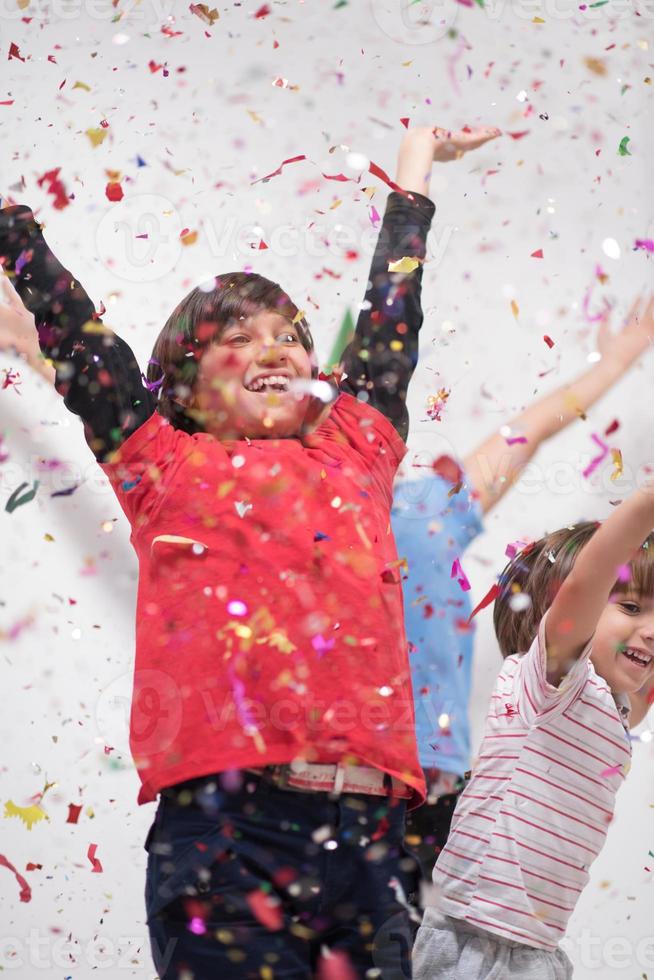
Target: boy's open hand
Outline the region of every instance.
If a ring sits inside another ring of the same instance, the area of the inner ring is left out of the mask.
[[[434,127],[431,132],[434,139],[434,153],[433,158],[435,162],[446,162],[458,159],[466,153],[479,147],[501,135],[501,130],[495,127],[471,128],[467,127],[459,131],[451,131],[438,127]]]

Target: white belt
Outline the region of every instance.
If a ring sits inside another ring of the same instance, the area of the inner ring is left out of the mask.
[[[331,793],[337,795],[343,792],[395,797],[409,799],[414,793],[407,784],[377,768],[362,766],[343,766],[339,764],[316,764],[299,761],[295,761],[287,765],[268,766],[263,769],[254,769],[248,770],[258,774],[268,776],[274,783],[282,788]]]

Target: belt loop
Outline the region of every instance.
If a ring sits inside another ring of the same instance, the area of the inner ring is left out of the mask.
[[[339,796],[342,791],[345,779],[345,769],[339,762],[335,767],[334,784],[330,795]]]

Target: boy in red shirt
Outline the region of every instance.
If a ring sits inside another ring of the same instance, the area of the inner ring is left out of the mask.
[[[86,293],[50,252],[29,208],[6,208],[0,229],[0,257],[26,307],[34,313],[42,351],[56,363],[56,385],[69,408],[84,419],[87,439],[130,521],[140,565],[131,746],[142,783],[140,803],[161,798],[150,836],[146,904],[155,962],[160,977],[312,975],[322,960],[341,958],[352,976],[407,976],[408,916],[402,885],[410,868],[401,850],[406,800],[425,795],[416,752],[397,560],[389,525],[392,484],[407,433],[406,389],[417,358],[421,270],[433,205],[426,196],[432,160],[453,158],[497,135],[496,129],[455,134],[419,129],[406,137],[400,152],[396,192],[390,197],[357,335],[345,354],[339,391],[317,380],[310,333],[301,312],[275,283],[238,273],[216,277],[211,290],[195,289],[174,311],[156,343],[145,387],[129,346],[101,324]],[[375,941],[376,932],[393,916],[407,932],[407,943]],[[389,276],[389,262],[402,260],[401,272]]]

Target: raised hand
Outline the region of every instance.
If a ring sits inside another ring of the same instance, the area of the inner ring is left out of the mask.
[[[438,162],[447,162],[458,159],[466,153],[479,147],[501,135],[501,130],[495,127],[488,127],[472,128],[466,127],[459,131],[451,131],[439,127],[435,127],[430,131],[434,140],[434,146],[433,161]]]
[[[406,191],[417,192],[425,196],[429,196],[431,170],[434,162],[446,162],[458,159],[468,152],[478,148],[501,134],[500,129],[489,127],[472,129],[467,127],[460,131],[452,131],[437,127],[416,127],[405,134],[400,147],[397,170],[397,184]]]

